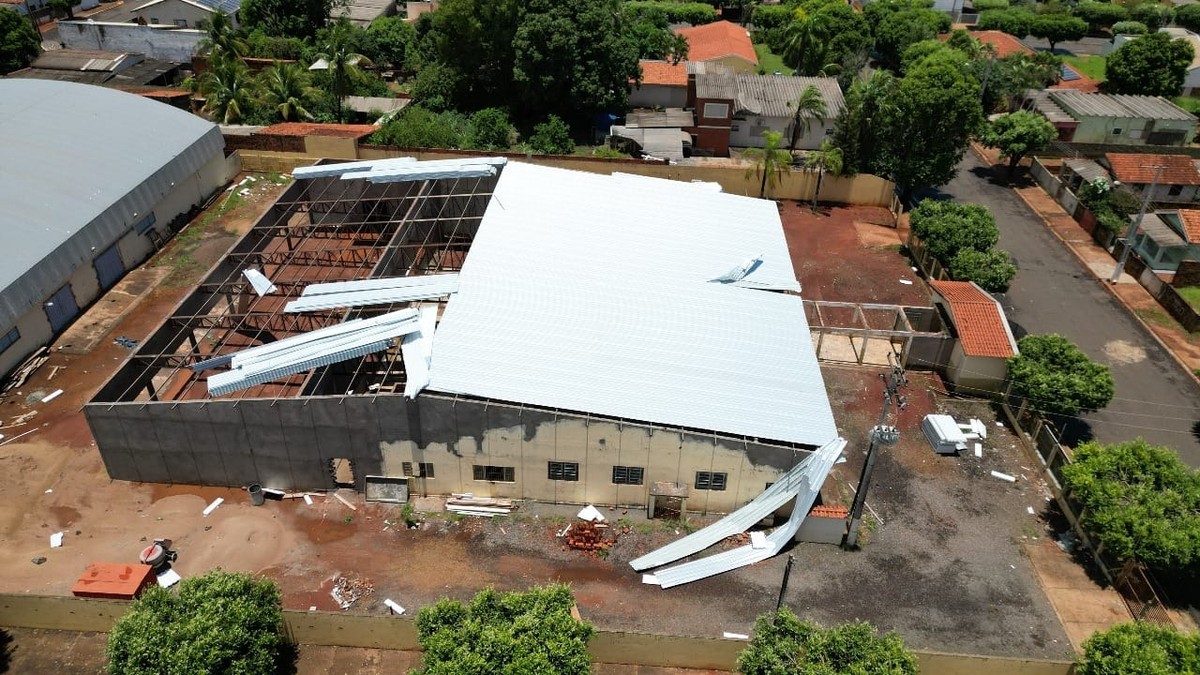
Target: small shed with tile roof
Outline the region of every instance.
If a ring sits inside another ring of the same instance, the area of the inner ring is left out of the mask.
[[[1000,391],[1007,375],[1007,359],[1020,353],[1002,306],[993,297],[973,282],[955,281],[932,281],[932,302],[939,310],[956,340],[946,371],[946,378],[957,388],[968,394]]]
[[[1114,178],[1143,198],[1151,183],[1155,184],[1151,199],[1156,202],[1187,204],[1200,200],[1200,170],[1197,166],[1197,160],[1189,155],[1178,154],[1108,153],[1105,158]]]

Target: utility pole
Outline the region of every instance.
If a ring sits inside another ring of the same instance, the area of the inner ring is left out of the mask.
[[[1124,247],[1118,263],[1109,281],[1114,284],[1118,281],[1122,273],[1132,247],[1132,240],[1141,224],[1156,186],[1161,174],[1166,166],[1160,164],[1156,168],[1154,176],[1143,198],[1139,212],[1135,220],[1131,221],[1125,239]]]
[[[885,426],[893,401],[901,411],[906,407],[906,402],[898,393],[898,388],[907,384],[903,367],[897,364],[892,364],[890,371],[879,376],[884,380],[884,401],[879,423],[869,431],[870,441],[865,461],[849,516],[849,525],[842,542],[843,548],[852,548],[857,546],[859,532],[878,447],[894,445],[899,439],[899,431],[895,426]],[[893,356],[889,353],[889,364]]]
[[[776,609],[777,614],[783,605],[787,589],[790,576],[794,562],[794,554],[789,554],[785,569],[780,591],[777,602]]]

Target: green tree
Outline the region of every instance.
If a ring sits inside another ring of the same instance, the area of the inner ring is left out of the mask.
[[[435,62],[422,67],[413,81],[411,96],[424,107],[433,111],[445,111],[454,109],[454,98],[460,83],[460,79],[457,71],[440,63]]]
[[[910,45],[926,40],[934,39],[938,34],[949,31],[950,25],[949,17],[943,13],[928,9],[907,9],[890,14],[875,28],[876,48],[880,55],[882,65],[894,71],[898,71],[903,53]]]
[[[371,135],[371,143],[406,148],[458,148],[463,146],[468,131],[469,121],[462,115],[453,111],[435,112],[427,109],[420,105],[410,105]]]
[[[756,620],[753,639],[738,656],[737,672],[746,675],[776,675],[808,673],[815,675],[917,675],[919,663],[898,635],[891,633],[881,635],[869,624],[861,621],[824,628],[814,623],[801,620],[790,609],[784,608],[773,614],[761,616]]]
[[[253,112],[258,94],[258,82],[241,59],[234,57],[221,57],[210,61],[210,69],[198,77],[198,91],[205,100],[202,110],[220,124],[234,124]]]
[[[340,19],[327,33],[320,52],[315,57],[324,64],[332,80],[332,95],[335,101],[336,118],[340,122],[345,122],[344,101],[346,96],[350,95],[352,80],[364,78],[362,67],[371,65],[369,59],[353,50],[353,27],[346,19]]]
[[[1194,55],[1193,47],[1188,41],[1173,39],[1167,33],[1152,33],[1127,42],[1108,57],[1106,68],[1106,86],[1111,93],[1156,96],[1171,98],[1178,96]]]
[[[953,178],[971,137],[980,127],[983,121],[979,83],[960,66],[941,60],[927,59],[902,78],[889,97],[879,116],[879,129],[872,134],[878,145],[871,172],[889,177],[897,185],[906,201],[916,187],[944,185]]]
[[[1008,253],[998,249],[979,251],[972,249],[962,249],[951,258],[948,265],[950,274],[954,280],[974,282],[986,291],[994,293],[999,293],[1007,291],[1018,270],[1012,262]]]
[[[1110,402],[1114,394],[1114,384],[1108,368],[1092,361],[1077,347],[1064,337],[1057,335],[1027,335],[1018,342],[1019,355],[1009,358],[1008,371],[1014,393],[1029,400],[1032,406],[1044,413],[1068,416],[1101,409]]]
[[[743,151],[743,157],[752,161],[755,165],[746,171],[746,178],[754,176],[760,179],[760,198],[767,198],[770,188],[776,187],[790,165],[792,157],[790,152],[782,147],[782,133],[774,131],[767,131],[763,133],[764,147],[760,148],[748,148]]]
[[[1200,672],[1200,636],[1181,634],[1173,628],[1140,621],[1116,625],[1108,630],[1095,633],[1084,642],[1084,654],[1077,661],[1075,673],[1079,675],[1171,675]]]
[[[1093,442],[1083,443],[1073,452],[1071,464],[1062,467],[1064,486],[1083,507],[1081,520],[1084,527],[1099,538],[1106,550],[1120,558],[1139,560],[1159,569],[1172,570],[1195,570],[1200,564],[1200,473],[1187,467],[1170,448],[1151,445],[1140,439],[1106,446]]]
[[[919,63],[929,58],[942,59],[965,66],[969,60],[967,54],[950,46],[944,42],[935,39],[919,42],[909,46],[902,55],[900,73],[906,73]]]
[[[1090,31],[1094,32],[1107,28],[1120,21],[1128,20],[1128,12],[1124,6],[1113,3],[1090,0],[1085,0],[1076,5],[1073,11],[1074,15],[1084,20],[1088,23]]]
[[[248,31],[260,30],[266,34],[279,37],[314,38],[318,30],[326,26],[335,0],[242,0],[238,13],[241,25]]]
[[[1150,32],[1154,32],[1162,27],[1170,25],[1174,17],[1174,11],[1171,7],[1159,4],[1156,2],[1150,1],[1134,5],[1129,8],[1129,19],[1145,24]]]
[[[1023,9],[1011,8],[1007,9],[991,10],[980,13],[976,28],[983,30],[998,30],[1018,38],[1022,38],[1029,34],[1038,15]]]
[[[817,210],[822,183],[825,174],[841,175],[843,170],[843,158],[842,151],[834,146],[830,140],[826,139],[822,143],[819,149],[808,153],[805,160],[805,167],[812,169],[816,169],[818,173],[818,178],[813,197],[812,210]]]
[[[822,48],[824,44],[823,37],[827,30],[826,21],[826,15],[819,11],[810,11],[802,7],[797,7],[793,12],[791,21],[784,30],[783,54],[786,62],[793,64],[802,72],[813,59],[812,50]],[[823,56],[815,60],[824,61]]]
[[[473,149],[490,150],[506,150],[513,142],[516,133],[505,110],[497,108],[488,108],[476,112],[471,116],[468,134],[466,140],[466,147]]]
[[[999,240],[999,232],[992,214],[986,207],[975,204],[962,204],[946,200],[924,199],[910,213],[910,223],[913,233],[922,240],[930,253],[944,264],[948,264],[953,257],[963,250],[988,251]]]
[[[845,98],[845,104],[835,123],[832,139],[834,146],[841,150],[843,157],[843,172],[848,175],[871,171],[876,165],[878,150],[882,145],[881,133],[882,119],[891,115],[890,102],[897,80],[887,71],[875,70],[869,78],[855,80],[848,89]]]
[[[1044,150],[1057,135],[1057,130],[1043,115],[1029,111],[1019,111],[999,116],[986,127],[980,139],[985,146],[999,149],[1001,158],[1007,158],[1009,173],[1014,173],[1020,162],[1027,154]]]
[[[299,38],[290,38],[269,35],[261,30],[256,30],[251,32],[244,38],[247,50],[243,56],[250,58],[260,58],[311,62],[312,48],[311,44]]]
[[[1062,58],[1045,51],[1040,51],[1031,55],[1019,53],[992,61],[978,60],[970,62],[969,67],[977,79],[987,81],[987,87],[983,94],[983,109],[988,112],[1016,110],[1028,89],[1044,89],[1058,82],[1061,77]]]
[[[793,111],[789,149],[794,150],[799,139],[811,131],[811,126],[814,120],[823,125],[828,114],[828,110],[824,99],[819,89],[813,85],[808,85],[797,99],[788,103],[788,107]]]
[[[30,24],[29,20],[15,11],[0,6],[0,74],[4,74],[27,67],[38,54],[40,50],[41,37]]]
[[[217,570],[181,582],[176,593],[153,586],[132,603],[128,612],[117,621],[109,635],[107,644],[108,672],[114,675],[159,675],[163,673],[239,673],[245,675],[268,675],[277,672],[280,653],[283,646],[281,596],[273,582]]]
[[[74,19],[73,13],[73,9],[75,2],[72,0],[49,0],[48,5],[55,15],[65,17],[68,19]]]
[[[247,54],[248,46],[245,40],[240,37],[238,29],[234,27],[231,17],[222,10],[216,10],[205,28],[205,36],[200,42],[198,46],[201,53],[206,54],[211,58],[230,57],[241,57]]]
[[[379,64],[388,64],[393,67],[408,72],[414,70],[415,48],[417,36],[415,28],[401,16],[379,17],[367,27],[365,44],[361,48],[364,54],[373,62]]]
[[[589,623],[575,620],[571,613],[574,601],[570,588],[564,585],[553,585],[524,592],[498,593],[491,589],[482,591],[468,604],[446,599],[420,610],[417,620],[419,642],[424,652],[422,666],[415,675],[455,675],[491,673],[554,675],[586,675],[592,672],[586,643],[594,631]]]
[[[1136,21],[1122,21],[1113,25],[1112,30],[1114,35],[1143,35],[1149,32],[1148,27],[1143,23]]]
[[[307,72],[297,64],[276,62],[272,66],[264,70],[260,75],[260,87],[266,103],[271,106],[283,122],[314,118],[309,109],[317,98],[320,92],[311,86],[311,80]]]
[[[1058,42],[1073,41],[1081,39],[1086,35],[1088,28],[1087,22],[1080,18],[1061,14],[1036,15],[1029,28],[1029,33],[1035,37],[1048,40],[1052,54]]]
[[[1011,6],[1008,0],[974,0],[973,5],[974,10],[980,13],[991,10],[998,10],[1007,9]]]
[[[541,154],[568,155],[575,152],[575,143],[571,136],[570,129],[564,120],[554,115],[550,115],[544,122],[538,124],[533,128],[533,132],[527,140],[527,144],[531,151]]]
[[[778,5],[756,5],[753,10],[752,21],[755,29],[761,31],[767,31],[778,28],[783,28],[792,20],[793,8],[780,4]]]
[[[1189,4],[1183,5],[1175,9],[1175,23],[1178,25],[1194,32],[1200,32],[1200,4]]]

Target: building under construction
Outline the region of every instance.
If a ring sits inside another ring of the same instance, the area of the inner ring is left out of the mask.
[[[479,496],[643,506],[685,498],[687,509],[725,512],[745,503],[819,447],[837,436],[777,211],[772,202],[721,193],[719,187],[618,174],[600,175],[486,158],[422,162],[400,159],[298,168],[295,181],[249,232],[138,348],[84,409],[110,477],[121,480],[308,490],[387,485],[389,495],[471,492]]]

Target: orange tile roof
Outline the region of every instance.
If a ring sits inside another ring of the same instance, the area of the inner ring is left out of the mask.
[[[1187,155],[1122,153],[1107,153],[1106,157],[1115,178],[1123,183],[1136,184],[1148,184],[1153,182],[1158,165],[1164,167],[1158,181],[1159,185],[1182,185],[1187,186],[1200,185],[1200,173],[1193,158]]]
[[[816,505],[810,511],[808,516],[841,519],[848,517],[849,513],[847,508],[843,506],[831,505]]]
[[[999,306],[993,298],[970,282],[956,281],[931,281],[930,286],[948,302],[964,353],[971,356],[1006,358],[1017,353],[1004,316]]]
[[[686,64],[682,62],[675,64],[666,61],[644,60],[640,62],[642,72],[642,83],[649,85],[674,86],[687,87],[687,77]]]
[[[341,124],[299,123],[291,122],[276,124],[259,130],[256,134],[280,136],[314,136],[352,138],[359,138],[369,135],[378,129],[374,126],[363,124]]]
[[[972,32],[971,35],[984,44],[992,46],[996,53],[997,58],[1002,58],[1020,53],[1033,54],[1034,50],[1028,47],[1017,38],[1001,31],[989,30]]]
[[[1064,79],[1048,88],[1056,90],[1072,90],[1084,93],[1096,93],[1100,92],[1100,82],[1084,75],[1075,68],[1067,64],[1063,64],[1063,68],[1075,73],[1077,78],[1069,80]]]
[[[1179,209],[1178,213],[1185,230],[1187,237],[1188,243],[1200,243],[1200,210],[1194,209]]]
[[[685,37],[689,46],[688,61],[709,61],[728,56],[735,55],[757,65],[758,59],[746,29],[729,21],[721,20],[709,24],[681,29],[676,32]]]

